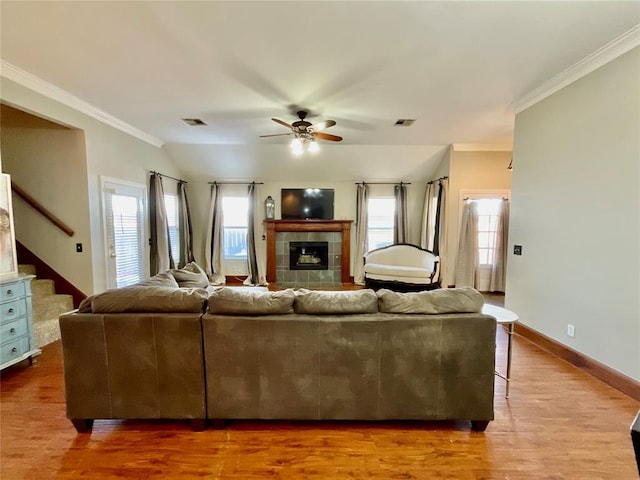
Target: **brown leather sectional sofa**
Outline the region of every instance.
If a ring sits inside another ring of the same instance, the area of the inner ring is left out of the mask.
[[[195,429],[203,429],[208,419],[219,426],[227,419],[378,420],[471,420],[475,430],[484,430],[493,416],[495,341],[496,319],[481,313],[483,297],[473,289],[455,289],[401,294],[385,290],[327,291],[293,290],[185,288],[152,285],[130,287],[103,293],[88,300],[79,310],[60,316],[62,338],[67,414],[78,431],[90,430],[94,419],[189,419]]]

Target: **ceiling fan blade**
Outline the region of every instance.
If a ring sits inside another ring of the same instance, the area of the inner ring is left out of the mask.
[[[259,136],[262,138],[267,137],[284,136],[292,135],[293,133],[294,132],[291,132],[287,133],[277,134],[263,135]]]
[[[325,140],[334,141],[342,141],[343,139],[342,137],[335,135],[319,132],[314,132],[313,135],[318,138]]]
[[[282,125],[288,128],[292,128],[293,127],[289,124],[281,120],[274,118],[272,118],[273,121]]]
[[[322,122],[321,122],[311,125],[308,129],[313,132],[317,132],[331,127],[337,124],[334,120],[327,120]]]

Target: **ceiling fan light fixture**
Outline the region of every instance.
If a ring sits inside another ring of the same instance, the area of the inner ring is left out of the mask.
[[[307,150],[312,153],[316,153],[317,152],[320,150],[319,146],[315,139],[312,139],[309,143]]]
[[[297,137],[292,140],[292,141],[290,146],[294,154],[298,155],[302,154],[304,150],[303,147],[303,143],[301,139]]]

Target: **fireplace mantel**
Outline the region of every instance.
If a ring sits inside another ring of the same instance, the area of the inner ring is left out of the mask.
[[[349,283],[350,279],[350,246],[351,228],[352,220],[265,220],[267,248],[267,282],[276,282],[276,232],[341,232],[342,245],[341,254],[341,279],[342,283]]]

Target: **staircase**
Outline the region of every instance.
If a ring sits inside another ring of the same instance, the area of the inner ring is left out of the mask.
[[[31,283],[34,336],[37,349],[60,339],[60,331],[58,321],[58,317],[63,313],[73,310],[73,300],[71,295],[56,294],[53,280],[34,278]],[[19,272],[27,274],[36,275],[35,267],[32,265],[19,265]]]

